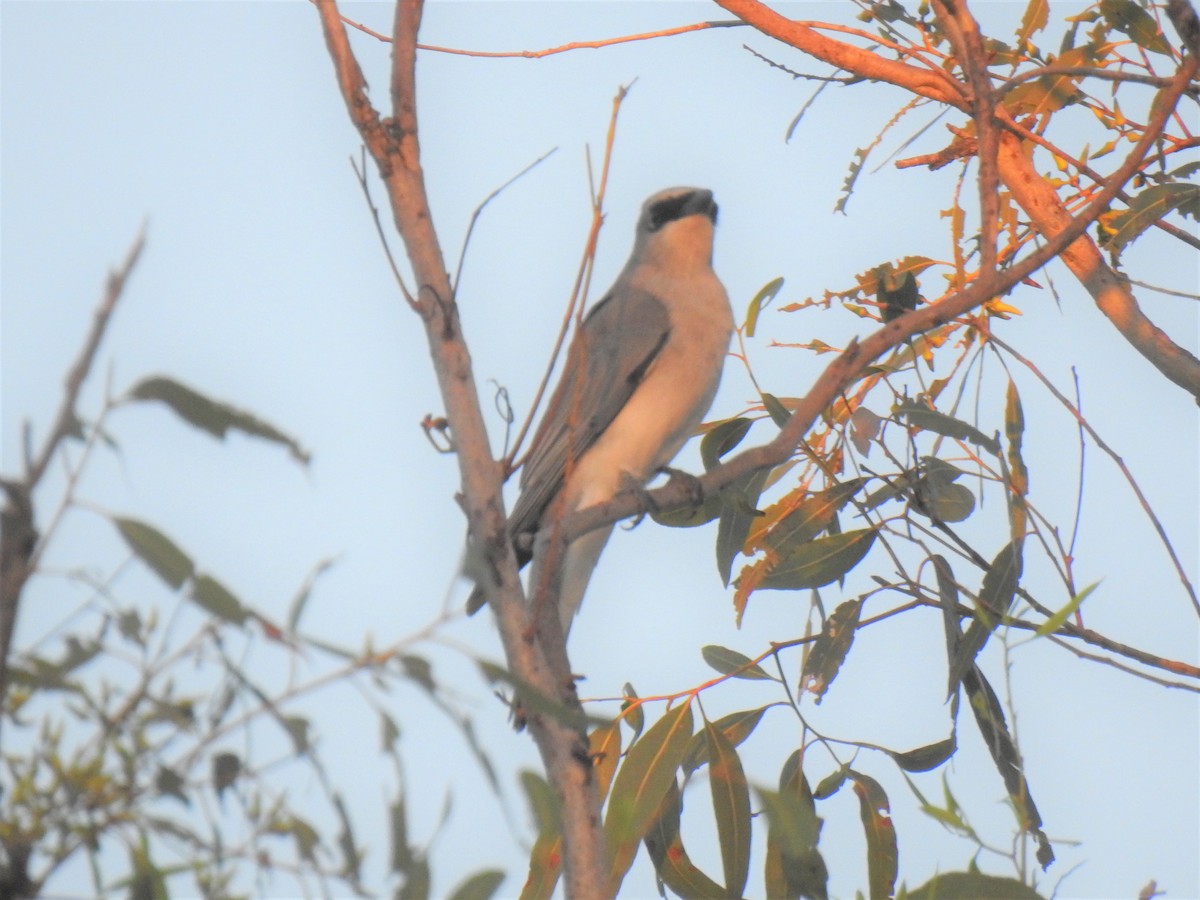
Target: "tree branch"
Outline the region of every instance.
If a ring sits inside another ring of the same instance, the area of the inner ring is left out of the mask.
[[[1155,133],[1148,129],[1101,191],[1081,213],[1068,221],[1036,251],[1002,270],[986,273],[961,291],[932,304],[907,313],[880,328],[860,342],[854,341],[824,370],[806,396],[802,397],[778,435],[766,444],[742,452],[714,468],[698,479],[701,490],[709,497],[753,471],[779,465],[788,460],[821,413],[848,389],[869,365],[889,351],[918,334],[948,322],[1006,292],[1066,250],[1105,211],[1121,187],[1141,163],[1155,140]],[[650,492],[626,492],[606,502],[572,514],[564,524],[563,539],[569,542],[589,531],[651,509],[665,512],[694,504],[692,484],[670,483]],[[1164,107],[1173,105],[1183,82],[1178,78],[1160,94]]]
[[[1176,343],[1144,314],[1124,279],[1106,264],[1094,241],[1084,234],[1062,252],[1062,260],[1090,294],[1101,311],[1127,340],[1166,377],[1200,400],[1200,360]],[[1054,236],[1072,219],[1052,185],[1039,175],[1032,161],[1014,135],[1006,132],[1001,136],[998,159],[1000,175],[1013,197],[1043,236]],[[1179,97],[1197,71],[1197,57],[1188,56],[1168,87],[1159,92],[1150,118],[1138,146],[1147,148],[1157,138]],[[1122,187],[1133,171],[1126,165],[1107,178],[1108,186]]]
[[[62,399],[53,424],[38,455],[27,463],[27,470],[20,480],[0,479],[6,498],[4,507],[0,512],[0,711],[3,710],[8,688],[9,658],[21,593],[33,570],[33,559],[38,537],[34,519],[32,496],[61,443],[77,430],[78,417],[76,407],[82,386],[91,370],[100,344],[129,277],[139,258],[145,243],[144,229],[139,232],[120,267],[110,273],[104,294],[93,315],[93,322],[78,356],[67,375]]]
[[[717,0],[718,4],[766,34],[826,62],[866,78],[887,82],[970,113],[972,108],[964,86],[944,73],[935,74],[921,68],[881,58],[872,52],[828,38],[803,25],[787,19],[754,0]],[[1131,292],[1115,272],[1105,264],[1094,242],[1080,232],[1075,243],[1062,251],[1063,261],[1089,292],[1099,307],[1126,339],[1166,377],[1200,399],[1200,360],[1178,345],[1143,314]],[[1052,185],[1040,176],[1014,136],[1006,133],[1001,138],[996,160],[1000,177],[1039,232],[1052,239],[1071,218]],[[1177,101],[1197,73],[1197,54],[1193,48],[1167,86],[1159,94],[1140,143],[1139,163],[1160,132]],[[1185,0],[1172,0],[1166,9],[1182,39],[1189,48],[1200,42],[1196,13]],[[1124,166],[1108,178],[1122,187],[1136,169]],[[996,110],[1003,126],[1007,117],[1002,107]],[[1111,200],[1117,193],[1106,189],[1103,193]]]
[[[528,723],[550,781],[562,804],[566,892],[569,897],[597,897],[607,881],[608,863],[599,813],[599,802],[586,736],[576,722],[584,722],[563,646],[547,652],[536,639],[521,587],[501,497],[502,471],[492,458],[471,364],[447,270],[433,224],[421,168],[415,78],[418,32],[423,8],[420,0],[397,2],[393,34],[393,63],[390,86],[394,118],[382,120],[369,102],[361,69],[354,57],[334,0],[318,0],[317,7],[340,89],[349,114],[374,159],[389,196],[396,226],[404,241],[416,285],[415,306],[424,324],[432,361],[457,450],[465,509],[478,569],[496,618],[509,669],[516,683],[579,716],[557,717],[529,708]]]

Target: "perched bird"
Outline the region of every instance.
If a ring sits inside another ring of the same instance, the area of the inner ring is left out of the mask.
[[[611,289],[588,313],[570,345],[562,375],[532,440],[520,481],[521,492],[508,522],[520,565],[533,560],[530,595],[540,582],[550,526],[574,512],[608,500],[624,490],[641,487],[669,463],[706,414],[716,393],[734,325],[728,298],[711,265],[717,207],[710,190],[684,187],[662,190],[643,203],[631,256]],[[567,634],[596,562],[613,529],[611,525],[583,535],[570,544],[554,569],[563,633]],[[484,603],[478,587],[468,603],[472,612]]]

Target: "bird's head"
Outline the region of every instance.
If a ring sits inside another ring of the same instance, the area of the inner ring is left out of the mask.
[[[661,262],[679,266],[703,265],[711,266],[713,237],[718,208],[710,190],[692,187],[677,187],[660,191],[646,200],[638,222],[633,256],[640,262]]]

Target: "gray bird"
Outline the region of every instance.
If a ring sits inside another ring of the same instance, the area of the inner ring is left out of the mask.
[[[521,566],[533,559],[530,595],[539,582],[550,523],[562,521],[572,513],[611,499],[621,491],[642,486],[670,462],[707,413],[717,389],[734,325],[728,297],[711,266],[717,207],[710,190],[682,187],[659,191],[643,204],[630,259],[607,294],[590,310],[570,345],[562,375],[531,443],[520,481],[521,492],[508,522]],[[566,548],[557,585],[563,635],[568,632],[600,553],[612,532],[612,525],[581,536]],[[482,591],[477,588],[467,606],[473,612],[483,604]]]

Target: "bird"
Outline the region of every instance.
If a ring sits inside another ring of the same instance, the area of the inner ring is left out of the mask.
[[[718,208],[710,189],[677,187],[656,192],[643,203],[630,257],[609,291],[590,309],[571,341],[562,373],[531,443],[520,477],[520,492],[507,523],[520,566],[533,562],[530,595],[543,577],[552,526],[575,512],[606,501],[625,490],[640,489],[669,464],[706,415],[716,394],[735,323],[726,291],[711,265]],[[552,589],[557,589],[560,620],[565,639],[613,526],[609,525],[576,538],[554,563]],[[484,604],[482,587],[476,587],[467,606],[472,613]]]

